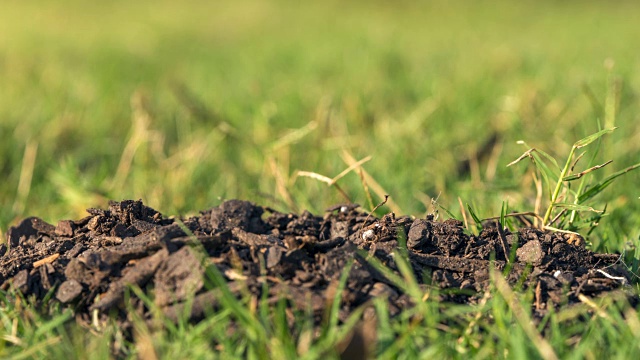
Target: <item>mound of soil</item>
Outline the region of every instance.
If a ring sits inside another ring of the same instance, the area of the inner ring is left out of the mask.
[[[152,316],[142,301],[133,296],[124,304],[125,290],[130,285],[137,285],[151,296],[167,317],[175,320],[182,313],[186,299],[195,294],[190,317],[195,321],[220,306],[220,289],[211,285],[205,274],[206,266],[215,266],[227,281],[229,289],[237,297],[246,296],[247,292],[258,298],[265,296],[274,304],[284,296],[292,308],[312,311],[317,322],[321,321],[325,308],[332,300],[343,269],[353,260],[342,297],[340,316],[342,321],[356,308],[373,298],[386,297],[392,317],[411,304],[410,298],[371,265],[367,257],[374,257],[397,273],[395,258],[399,252],[399,234],[405,234],[409,261],[422,287],[437,287],[442,301],[471,304],[479,300],[489,287],[491,268],[502,270],[511,284],[520,284],[534,293],[534,316],[540,318],[551,308],[579,303],[579,295],[594,296],[618,289],[627,289],[632,277],[623,266],[617,265],[619,255],[597,254],[586,249],[581,236],[523,228],[514,233],[488,223],[478,236],[468,235],[458,220],[435,221],[432,217],[417,219],[389,214],[379,219],[362,211],[355,205],[339,205],[327,210],[323,217],[309,213],[287,214],[239,200],[230,200],[197,216],[179,221],[167,217],[137,201],[111,202],[109,209],[88,209],[89,216],[79,220],[62,220],[54,226],[32,216],[8,230],[6,244],[0,245],[0,286],[4,291],[11,287],[37,301],[56,301],[73,308],[79,323],[90,325],[92,313],[96,311],[104,318],[114,316],[125,326],[129,325],[126,307],[137,309],[146,319]]]

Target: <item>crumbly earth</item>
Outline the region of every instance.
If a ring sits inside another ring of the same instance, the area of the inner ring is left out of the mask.
[[[102,319],[113,315],[124,327],[131,326],[127,312],[134,309],[147,319],[152,318],[149,309],[133,295],[125,305],[125,289],[134,284],[150,295],[168,318],[176,320],[183,313],[185,300],[195,294],[190,316],[194,322],[220,306],[220,290],[207,277],[207,266],[217,268],[235,296],[267,297],[274,304],[284,297],[293,309],[311,312],[319,325],[326,307],[332,300],[341,275],[349,263],[353,261],[341,299],[340,319],[344,320],[354,310],[374,298],[386,297],[392,317],[412,304],[409,296],[373,267],[367,258],[374,257],[395,272],[400,235],[405,238],[409,261],[421,286],[437,289],[442,302],[476,303],[489,289],[491,268],[502,271],[511,284],[522,284],[517,288],[534,292],[533,313],[538,320],[552,308],[578,303],[580,295],[595,296],[611,291],[628,289],[632,276],[618,263],[619,255],[593,253],[585,248],[582,237],[524,227],[513,233],[489,222],[479,235],[468,235],[458,220],[435,221],[432,217],[417,219],[389,214],[379,219],[364,212],[355,205],[337,205],[318,217],[310,213],[286,214],[245,201],[229,200],[197,216],[179,221],[167,217],[137,201],[111,202],[109,209],[88,209],[89,216],[79,220],[63,220],[53,225],[31,216],[8,230],[6,244],[0,245],[0,289],[7,290],[11,287],[37,301],[56,301],[74,310],[78,323],[89,325],[96,310]],[[628,298],[638,299],[627,290]]]

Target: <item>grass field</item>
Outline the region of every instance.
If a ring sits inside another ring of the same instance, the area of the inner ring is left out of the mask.
[[[464,2],[356,1],[344,2],[244,1],[215,2],[115,1],[100,4],[78,1],[3,2],[0,8],[0,214],[0,233],[25,216],[36,215],[48,221],[84,217],[84,208],[105,206],[109,199],[143,199],[146,204],[166,214],[191,214],[236,197],[283,210],[320,212],[329,206],[346,200],[339,190],[313,178],[296,175],[303,170],[333,178],[358,160],[372,156],[362,167],[374,206],[388,193],[391,201],[380,210],[420,216],[433,210],[432,199],[461,218],[460,202],[470,204],[481,219],[499,215],[504,201],[512,210],[533,212],[537,195],[531,163],[505,166],[527,150],[518,140],[550,153],[562,166],[574,142],[603,128],[619,127],[603,138],[593,165],[611,159],[613,163],[591,174],[593,183],[640,161],[640,53],[638,49],[640,7],[634,1],[604,2],[588,1]],[[587,325],[574,323],[570,314],[555,314],[548,320],[550,335],[544,339],[532,336],[532,327],[515,312],[508,292],[497,283],[498,295],[480,308],[444,308],[430,301],[416,311],[432,316],[417,325],[409,315],[380,324],[376,354],[384,358],[445,357],[548,357],[547,345],[560,357],[624,357],[640,351],[640,315],[613,299],[597,305],[603,311]],[[2,304],[0,356],[108,357],[109,350],[99,338],[64,323],[69,313],[41,316],[22,304]],[[634,251],[640,239],[640,173],[629,172],[588,204],[600,210],[607,206],[606,216],[588,238],[594,251]],[[198,358],[211,356],[207,340],[223,333],[235,309],[195,326],[187,325],[122,346],[150,356],[149,345],[162,357]],[[263,324],[260,318],[246,325],[251,336],[227,339],[221,358],[243,354],[292,356],[303,350],[307,357],[321,356],[339,340],[336,334],[310,345]],[[372,208],[358,171],[351,172],[336,182],[350,200]],[[497,139],[485,157],[478,153],[493,136]],[[449,329],[437,328],[441,319],[451,319]],[[459,171],[460,164],[469,159],[467,170]],[[587,147],[587,159],[597,149]]]

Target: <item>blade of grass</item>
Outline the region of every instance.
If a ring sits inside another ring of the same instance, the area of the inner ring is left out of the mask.
[[[616,130],[616,126],[611,128],[601,130],[582,139],[575,142],[573,146],[575,149],[579,149],[588,145],[597,140],[601,137]]]
[[[600,169],[613,162],[613,160],[610,160],[602,164],[594,166],[577,174],[570,175],[563,178],[563,181],[571,181],[576,180],[581,178],[585,175],[593,171]]]
[[[576,204],[568,203],[556,203],[555,202],[554,207],[563,208],[570,210],[577,211],[588,211],[593,212],[600,213],[604,212],[602,210],[598,210],[594,208],[589,206]]]
[[[444,211],[450,218],[458,220],[457,219],[457,217],[450,211],[445,207],[438,202],[437,199],[433,199],[432,198],[431,203],[436,205],[436,206]]]
[[[578,197],[578,202],[583,203],[588,200],[592,198],[601,192],[606,188],[618,177],[627,173],[640,167],[640,163],[631,166],[625,169],[619,171],[611,175],[600,182],[594,185]]]
[[[470,205],[470,204],[467,203],[467,208],[476,225],[476,228],[478,231],[482,229],[482,223],[480,219]]]
[[[552,184],[553,181],[556,181],[557,177],[556,173],[560,171],[559,167],[554,159],[544,151],[534,148],[530,148],[526,152],[517,159],[506,166],[511,166],[519,162],[527,157],[530,158],[540,173],[546,186],[551,194]],[[555,172],[546,164],[545,159],[554,167],[559,171]],[[529,147],[524,141],[518,141],[517,144],[522,144]]]

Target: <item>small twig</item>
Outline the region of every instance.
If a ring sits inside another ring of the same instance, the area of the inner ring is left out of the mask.
[[[376,206],[374,208],[367,216],[365,219],[361,228],[362,230],[366,225],[368,220],[372,213],[373,213],[380,207],[387,203],[388,197],[390,196],[385,194],[384,196],[385,198],[383,201]]]
[[[537,310],[539,310],[542,308],[541,297],[542,299],[541,282],[537,280],[537,284],[535,290],[535,305]]]
[[[33,263],[33,267],[36,268],[48,263],[51,263],[57,259],[60,255],[61,254],[56,253],[52,255],[37,261]]]
[[[535,148],[531,148],[524,153],[518,158],[507,165],[507,167],[509,167],[516,164],[521,161],[525,158],[527,157],[532,158],[531,152],[535,151]]]

